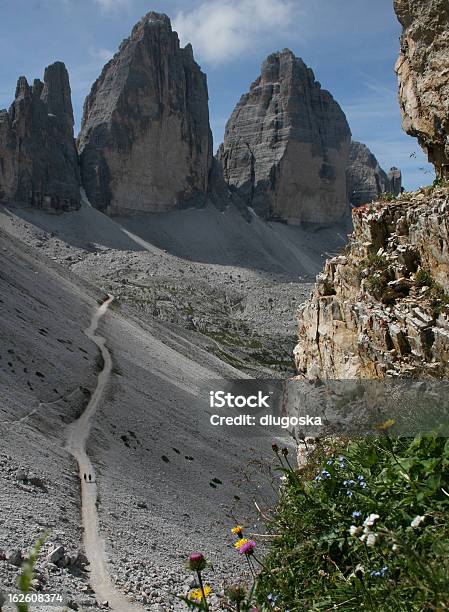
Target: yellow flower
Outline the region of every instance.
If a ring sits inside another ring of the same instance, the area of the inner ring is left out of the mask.
[[[202,589],[198,588],[190,591],[189,595],[189,599],[196,602],[201,602],[203,599],[203,594]],[[205,585],[204,588],[204,594],[206,598],[211,592],[211,588],[209,585]]]
[[[235,535],[241,536],[243,532],[243,527],[239,525],[238,525],[231,529],[231,532]]]
[[[238,540],[234,545],[235,548],[238,549],[249,541],[248,538],[242,538]]]
[[[390,428],[394,425],[396,421],[394,419],[390,419],[386,421],[378,426],[379,429],[382,430],[386,430]]]

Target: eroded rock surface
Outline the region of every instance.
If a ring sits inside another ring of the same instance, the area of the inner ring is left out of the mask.
[[[375,156],[366,145],[356,141],[352,141],[350,146],[347,171],[348,198],[352,206],[357,206],[371,202],[378,198],[383,193],[390,191],[391,183],[386,173],[380,166]]]
[[[20,77],[17,84],[15,99],[9,110],[0,110],[0,200],[21,202],[31,206],[51,210],[72,210],[80,207],[78,159],[73,134],[73,116],[69,78],[65,65],[61,62],[56,62],[45,69],[44,82],[36,79],[31,87],[24,76]]]
[[[224,178],[257,213],[267,218],[281,218],[295,225],[303,222],[330,223],[342,218],[347,208],[345,176],[350,139],[350,130],[343,112],[330,93],[322,89],[310,68],[287,49],[271,55],[263,62],[261,74],[251,86],[250,91],[242,96],[226,126],[224,141],[219,150],[218,157],[222,165]]]
[[[212,139],[209,125],[207,79],[194,59],[191,45],[181,48],[177,34],[172,31],[170,20],[166,15],[150,12],[136,24],[129,38],[124,40],[115,56],[105,66],[86,99],[79,144],[83,183],[90,201],[94,206],[111,214],[144,211],[170,211],[201,200],[208,188],[208,179],[212,161]]]
[[[300,375],[309,378],[383,378],[387,376],[430,377],[447,377],[449,352],[449,191],[445,189],[433,189],[404,195],[391,203],[379,202],[353,209],[354,230],[346,253],[328,261],[323,272],[318,275],[316,285],[310,300],[301,307],[299,314],[299,343],[295,350],[296,365]]]
[[[401,50],[396,66],[399,82],[399,96],[405,132],[417,137],[420,144],[428,154],[429,161],[434,164],[438,177],[449,177],[449,3],[445,0],[395,0],[394,5],[397,16],[403,27],[403,33],[401,39]]]

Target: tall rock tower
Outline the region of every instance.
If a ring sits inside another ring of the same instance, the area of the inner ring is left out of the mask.
[[[322,89],[310,68],[288,49],[271,55],[263,62],[261,74],[239,101],[226,126],[224,141],[218,152],[218,158],[223,168],[224,178],[258,214],[270,219],[282,219],[294,224],[305,222],[326,223],[338,221],[347,210],[346,171],[351,134],[345,115],[330,93]]]
[[[124,40],[115,56],[104,68],[85,101],[82,126],[78,142],[83,184],[91,203],[96,207],[111,214],[156,211],[167,211],[183,207],[202,198],[207,190],[212,158],[212,138],[209,125],[207,81],[205,76],[194,59],[191,45],[181,48],[177,34],[172,31],[170,20],[166,15],[150,12],[135,25],[129,38]]]
[[[73,116],[69,78],[65,65],[61,61],[46,67],[43,83],[36,78],[31,88],[24,76],[19,78],[17,85],[15,99],[9,110],[0,110],[0,200],[8,202],[20,202],[34,207],[57,211],[78,209],[80,204],[80,187],[78,161],[73,132]]]

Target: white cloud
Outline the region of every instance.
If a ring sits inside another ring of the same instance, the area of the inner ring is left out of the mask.
[[[180,11],[174,20],[173,27],[178,33],[183,44],[191,42],[196,55],[202,60],[215,64],[223,63],[234,60],[243,52],[258,47],[260,42],[267,36],[283,36],[296,25],[294,17],[296,12],[295,0],[207,0],[191,11]]]

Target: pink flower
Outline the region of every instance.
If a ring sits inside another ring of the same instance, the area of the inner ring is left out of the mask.
[[[188,566],[190,570],[195,571],[201,571],[205,568],[207,563],[205,558],[203,554],[199,553],[192,553],[189,557],[188,562]]]
[[[252,554],[256,546],[256,542],[252,541],[253,540],[249,540],[241,546],[238,550],[239,550],[239,554],[244,555],[242,554],[250,555]]]

